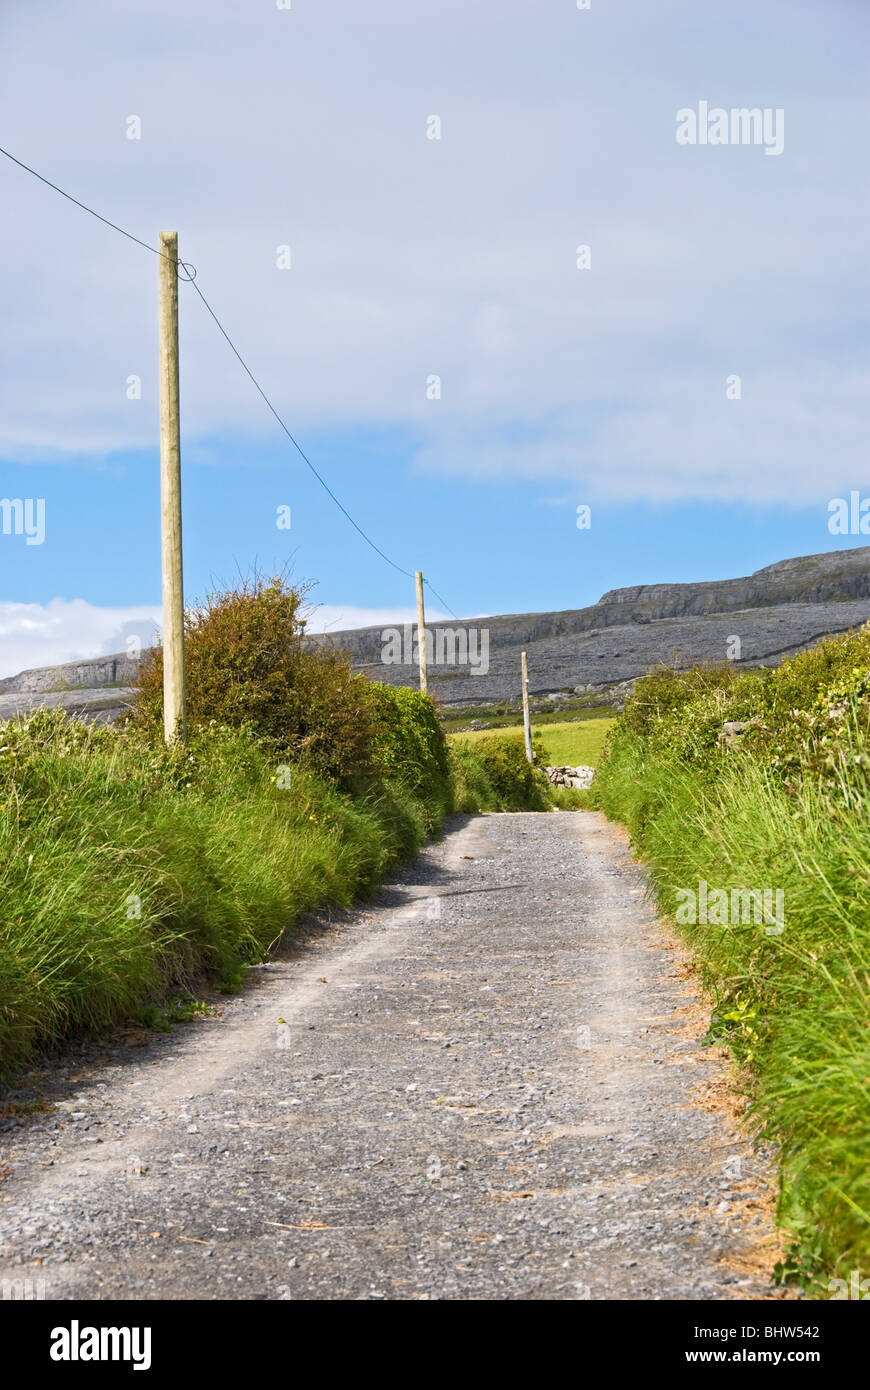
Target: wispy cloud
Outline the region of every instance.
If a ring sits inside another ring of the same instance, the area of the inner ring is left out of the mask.
[[[4,18],[7,67],[0,107],[6,141],[64,185],[148,239],[173,222],[206,290],[266,385],[299,430],[385,424],[409,427],[421,441],[420,467],[487,478],[587,479],[604,496],[794,500],[813,494],[823,458],[834,487],[857,479],[869,420],[867,373],[856,366],[863,327],[854,290],[865,274],[860,188],[865,96],[847,74],[867,23],[857,8],[738,2],[701,20],[683,0],[630,0],[620,8],[442,3],[412,10],[398,0],[255,12],[225,0],[125,9],[97,0],[83,25],[76,6],[50,15],[39,4]],[[3,193],[15,206],[15,253],[0,270],[5,311],[19,326],[0,349],[4,393],[0,447],[10,458],[65,457],[138,447],[156,440],[154,269],[149,257],[9,167],[0,168]],[[189,442],[230,431],[271,439],[274,426],[190,289],[182,287],[184,425]],[[785,152],[770,160],[757,148],[678,147],[674,136],[676,111],[699,100],[785,109]],[[725,377],[741,375],[742,400],[726,401]],[[439,112],[443,139],[426,141],[425,119]],[[142,141],[125,139],[127,115],[142,117]],[[292,246],[292,270],[276,269],[276,247]],[[591,245],[591,269],[576,269],[575,247]],[[142,400],[125,398],[129,375],[142,377]],[[426,400],[425,380],[440,375],[441,400]]]
[[[129,638],[137,637],[142,646],[149,646],[160,626],[160,607],[147,605],[122,608],[99,607],[80,599],[55,599],[46,604],[0,602],[0,676],[10,676],[28,668],[57,664],[125,650]]]
[[[46,604],[0,602],[0,678],[34,667],[58,664],[126,650],[128,639],[136,637],[143,648],[150,645],[161,628],[160,606],[101,607],[79,599],[55,599]],[[319,604],[310,609],[308,629],[311,633],[325,633],[370,626],[390,627],[416,621],[416,611],[411,608],[366,608],[350,604]],[[427,622],[451,622],[439,609],[427,610]]]

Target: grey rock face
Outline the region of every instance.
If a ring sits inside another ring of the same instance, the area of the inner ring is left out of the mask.
[[[114,685],[122,685],[136,678],[138,662],[122,653],[92,659],[70,662],[58,666],[30,669],[13,676],[0,679],[0,695],[65,692],[71,689],[98,688]]]
[[[722,729],[718,737],[718,742],[728,747],[731,747],[738,743],[742,735],[751,725],[751,721],[728,721],[723,724]]]
[[[870,547],[859,547],[851,550],[788,559],[763,568],[748,577],[695,584],[662,584],[613,590],[603,596],[598,606],[609,610],[615,607],[628,608],[635,620],[717,613],[790,603],[812,604],[870,598]]]
[[[123,652],[93,659],[66,663],[54,667],[34,668],[0,680],[0,721],[43,707],[61,707],[77,717],[96,723],[113,722],[126,710],[131,698],[129,683],[135,680],[138,663]]]
[[[783,658],[814,644],[824,636],[854,628],[870,618],[870,599],[847,602],[795,604],[694,617],[661,619],[604,628],[592,633],[573,631],[531,640],[521,632],[519,639],[503,619],[481,620],[492,624],[489,671],[485,676],[461,666],[429,666],[429,691],[449,705],[475,704],[514,698],[520,695],[520,650],[528,652],[530,694],[537,698],[553,690],[572,690],[581,685],[587,690],[601,690],[620,683],[629,694],[631,682],[662,662],[674,662],[680,667],[726,659],[734,637],[740,638],[740,667],[778,664]],[[416,666],[384,665],[375,654],[369,661],[355,664],[371,678],[396,686],[417,686]]]
[[[512,699],[519,694],[520,649],[528,652],[530,694],[539,697],[554,691],[598,690],[630,682],[664,660],[682,667],[734,657],[738,666],[772,665],[832,633],[845,631],[870,619],[870,547],[786,560],[739,579],[691,584],[661,584],[608,591],[596,605],[578,610],[488,617],[436,625],[438,629],[489,631],[489,669],[485,674],[470,664],[429,665],[429,690],[449,706]],[[357,668],[390,685],[417,686],[416,666],[384,664],[384,628],[366,628],[310,639],[330,643],[349,653]]]

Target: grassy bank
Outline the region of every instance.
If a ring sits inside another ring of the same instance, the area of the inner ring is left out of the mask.
[[[80,725],[52,713],[3,728],[0,897],[0,1058],[7,1073],[38,1048],[80,1031],[97,1031],[205,977],[231,988],[239,983],[244,962],[258,960],[296,917],[321,902],[344,903],[376,882],[390,863],[414,850],[428,831],[427,808],[397,787],[387,787],[359,802],[305,770],[281,771],[248,732],[222,729],[198,733],[184,752],[173,755],[138,736]]]
[[[247,963],[259,961],[305,911],[329,904],[346,904],[372,888],[397,861],[413,854],[451,810],[548,808],[547,784],[526,764],[521,740],[505,740],[483,750],[447,749],[430,701],[412,692],[377,692],[391,716],[379,722],[367,775],[344,785],[280,755],[248,726],[200,725],[185,748],[171,752],[144,730],[85,726],[53,710],[0,727],[0,1074],[8,1078],[36,1054],[75,1034],[99,1032],[129,1017],[152,1021],[156,1010],[207,982],[237,988]]]
[[[660,671],[641,682],[609,742],[592,791],[592,803],[626,824],[650,869],[661,909],[671,915],[698,958],[714,1001],[710,1037],[727,1042],[749,1079],[752,1115],[762,1134],[777,1144],[780,1157],[779,1218],[788,1235],[789,1257],[777,1274],[827,1298],[829,1279],[870,1270],[870,969],[870,703],[870,633],[830,639],[773,671],[737,675],[731,668],[683,673]],[[768,892],[771,911],[745,891]],[[723,737],[726,720],[745,726]]]

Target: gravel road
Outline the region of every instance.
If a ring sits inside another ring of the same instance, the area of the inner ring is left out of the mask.
[[[632,862],[623,833],[592,812],[461,816],[370,903],[339,921],[310,920],[281,958],[251,971],[251,984],[213,1015],[154,1038],[145,1046],[80,1047],[46,1069],[34,1083],[52,1103],[46,1112],[0,1122],[0,1279],[43,1279],[47,1298],[707,1300],[765,1297],[772,1239],[765,1164],[738,1134],[719,1055],[700,1046],[706,1018],[678,952],[646,902],[644,872]]]

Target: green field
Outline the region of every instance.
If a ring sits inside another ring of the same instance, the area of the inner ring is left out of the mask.
[[[439,719],[445,734],[489,729],[514,730],[522,724],[522,704],[518,701],[455,708],[447,707],[440,710]],[[548,702],[544,705],[530,699],[530,708],[533,723],[541,726],[555,723],[578,722],[602,718],[613,719],[615,711],[611,703],[601,703],[602,697],[599,692],[562,700],[557,704]]]
[[[562,766],[597,766],[606,735],[615,722],[613,718],[594,718],[590,720],[541,724],[532,720],[532,733],[538,756],[538,764]],[[479,730],[461,735],[465,740],[486,739],[495,735],[495,730]],[[545,756],[539,751],[542,744]],[[521,724],[516,730],[522,732]]]

